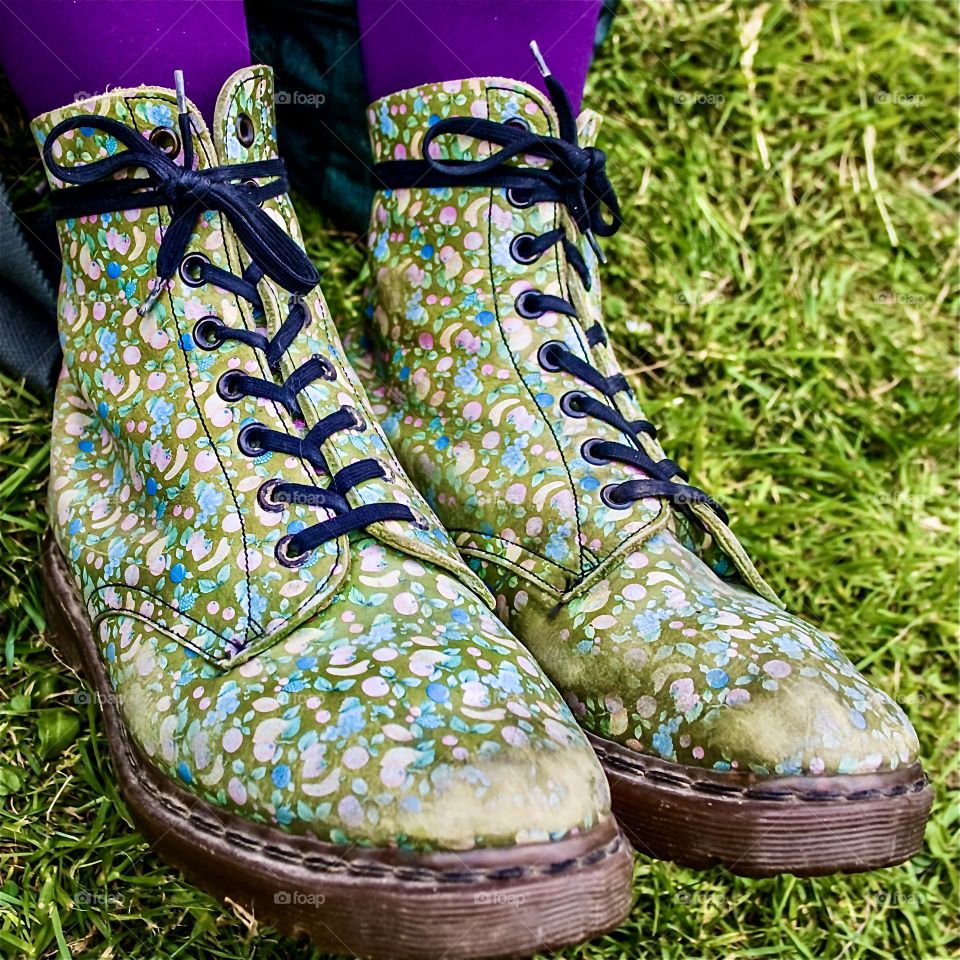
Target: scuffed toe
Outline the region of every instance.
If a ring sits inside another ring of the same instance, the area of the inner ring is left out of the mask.
[[[609,815],[609,795],[603,772],[568,707],[526,651],[475,595],[448,575],[435,571],[388,594],[357,580],[350,588],[350,603],[336,603],[281,642],[232,669],[223,672],[168,641],[150,626],[126,617],[103,625],[105,647],[118,651],[110,666],[134,739],[150,759],[204,799],[234,809],[245,817],[336,842],[456,850],[546,841],[589,829]],[[373,546],[379,578],[404,570],[404,561],[388,550]]]

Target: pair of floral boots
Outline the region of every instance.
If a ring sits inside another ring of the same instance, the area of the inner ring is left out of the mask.
[[[33,126],[48,171],[64,262],[58,314],[65,360],[56,395],[49,494],[52,528],[44,558],[52,639],[99,693],[117,776],[133,817],[156,849],[199,885],[328,950],[373,957],[512,957],[573,943],[619,925],[631,906],[632,850],[696,867],[720,864],[745,875],[863,870],[900,862],[918,850],[930,801],[913,730],[897,705],[863,679],[827,636],[785,611],[729,530],[725,511],[664,455],[616,362],[601,321],[597,241],[619,227],[618,205],[595,140],[600,117],[587,110],[577,119],[551,76],[548,97],[524,83],[486,77],[407,90],[372,104],[368,115],[379,184],[370,229],[370,294],[365,336],[347,359],[305,251],[276,149],[271,71],[254,66],[227,79],[210,130],[179,89],[123,89],[40,116]]]

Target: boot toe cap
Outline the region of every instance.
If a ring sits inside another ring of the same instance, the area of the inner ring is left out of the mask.
[[[218,672],[138,620],[112,626],[114,647],[123,654],[111,665],[132,735],[151,761],[204,798],[251,818],[337,842],[457,850],[543,841],[590,829],[609,815],[609,794],[601,768],[566,704],[527,652],[473,593],[440,571],[420,595],[368,591],[362,604],[359,588],[267,650],[226,672]]]
[[[915,732],[899,705],[861,678],[847,675],[839,689],[827,680],[833,675],[799,667],[777,681],[776,685],[757,685],[748,699],[737,697],[734,686],[723,702],[704,716],[701,731],[705,754],[714,757],[713,766],[726,770],[734,761],[740,767],[764,773],[828,775],[872,773],[916,763],[919,747]],[[790,664],[779,660],[777,670],[786,670]]]
[[[720,580],[708,567],[670,538],[653,537],[606,579],[566,606],[563,657],[535,649],[584,725],[593,732],[642,752],[680,763],[719,770],[740,769],[762,774],[845,774],[892,770],[916,762],[919,742],[907,718],[897,703],[866,681],[828,635],[738,584]]]

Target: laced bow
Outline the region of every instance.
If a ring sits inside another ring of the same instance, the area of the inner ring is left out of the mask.
[[[278,159],[193,170],[194,150],[189,114],[181,113],[178,119],[183,147],[183,166],[135,130],[113,118],[87,115],[66,118],[52,129],[43,146],[44,161],[53,175],[74,188],[56,191],[52,200],[57,219],[155,206],[168,207],[171,219],[165,230],[157,255],[158,292],[177,270],[189,243],[194,227],[204,211],[216,210],[226,217],[250,258],[276,283],[294,294],[307,294],[319,281],[319,275],[302,248],[258,204],[288,191],[284,163]],[[53,146],[64,133],[85,128],[97,128],[128,148],[90,163],[66,167],[53,158]],[[108,179],[121,170],[133,171],[139,168],[147,171],[147,178]],[[253,178],[273,177],[266,185],[257,185]]]

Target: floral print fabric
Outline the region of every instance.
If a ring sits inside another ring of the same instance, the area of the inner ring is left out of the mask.
[[[338,379],[317,381],[302,395],[305,423],[263,399],[224,400],[216,382],[229,369],[270,378],[261,354],[239,342],[204,351],[192,336],[196,321],[213,314],[229,325],[275,332],[289,311],[289,295],[266,278],[258,285],[265,315],[225,291],[179,275],[144,318],[136,310],[151,288],[166,211],[145,209],[66,220],[59,225],[64,261],[59,308],[65,363],[55,399],[50,490],[55,535],[83,594],[128,731],[148,760],[203,798],[256,820],[337,842],[453,849],[532,842],[588,829],[609,814],[609,797],[601,769],[566,704],[530,657],[490,610],[492,601],[397,463],[344,356],[319,290],[306,299],[312,322],[285,360],[284,376],[315,352],[332,361]],[[272,548],[278,538],[327,517],[325,510],[297,505],[278,513],[262,509],[256,491],[270,477],[325,487],[327,479],[298,457],[270,454],[249,458],[238,450],[237,433],[256,420],[297,435],[344,404],[355,407],[368,422],[364,431],[341,431],[323,445],[332,472],[373,455],[389,468],[391,479],[365,482],[350,495],[355,504],[393,499],[410,506],[425,522],[373,524],[365,533],[329,542],[299,569],[279,565]],[[204,166],[275,157],[272,78],[268,68],[241,70],[223,87],[211,136],[193,112],[199,161]],[[115,118],[149,136],[174,129],[177,108],[171,90],[119,91],[39,117],[33,126],[39,144],[63,117],[91,113]],[[203,217],[188,248],[236,275],[247,263],[228,224],[212,212]],[[119,148],[92,124],[60,139],[55,155],[62,164],[88,163]],[[265,206],[293,237],[301,236],[290,202],[283,196]]]
[[[564,371],[549,371],[538,361],[541,346],[555,339],[609,376],[618,370],[609,348],[589,345],[584,331],[600,319],[599,279],[593,254],[556,203],[517,204],[500,188],[448,187],[383,190],[375,198],[370,227],[370,329],[375,363],[381,387],[372,391],[395,450],[474,568],[497,596],[499,613],[560,688],[587,729],[644,753],[687,764],[762,773],[854,773],[893,768],[916,759],[917,740],[901,709],[866,682],[826,635],[782,610],[731,533],[706,507],[692,507],[710,533],[698,539],[683,519],[657,498],[621,510],[606,506],[599,497],[604,484],[643,475],[630,466],[589,462],[580,450],[586,438],[622,439],[614,429],[594,418],[570,416],[560,406],[564,392],[591,389]],[[556,118],[542,94],[526,85],[499,79],[478,79],[417,87],[378,101],[368,111],[376,160],[418,159],[424,134],[436,120],[461,115],[528,124],[535,132],[556,135]],[[557,243],[533,263],[517,262],[511,244],[522,234],[538,236],[559,226],[577,243],[594,276],[586,292]],[[531,288],[573,301],[579,318],[548,311],[536,319],[519,315],[517,295]],[[462,136],[434,141],[438,157],[474,160],[489,153],[490,145]],[[599,119],[589,111],[580,118],[581,143],[595,138]],[[630,395],[617,394],[617,405],[628,420],[643,417]]]

